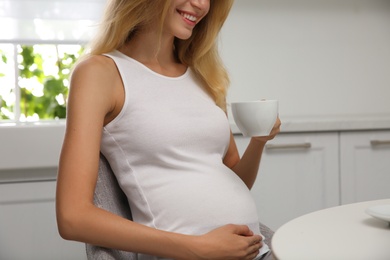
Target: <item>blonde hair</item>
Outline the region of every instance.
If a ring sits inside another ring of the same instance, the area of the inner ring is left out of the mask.
[[[219,55],[217,42],[219,33],[228,15],[233,4],[233,0],[211,0],[209,13],[195,27],[191,36],[188,40],[182,40],[176,39],[175,47],[176,47],[179,61],[191,67],[197,76],[202,82],[206,89],[214,99],[217,105],[226,111],[226,100],[227,88],[230,82],[227,72]]]
[[[219,33],[230,11],[234,0],[210,0],[210,9],[208,14],[196,25],[190,38],[186,40],[175,39],[175,49],[178,60],[191,68],[204,87],[212,97],[217,105],[226,111],[226,98],[227,88],[230,82],[228,75],[219,55],[217,42]],[[138,29],[148,25],[153,24],[158,21],[160,26],[159,31],[161,37],[163,28],[164,21],[170,6],[172,0],[109,0],[103,18],[100,28],[94,40],[90,43],[89,50],[87,55],[97,55],[110,52],[122,46],[131,39]]]

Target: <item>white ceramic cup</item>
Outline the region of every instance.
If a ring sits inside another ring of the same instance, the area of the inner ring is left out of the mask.
[[[236,102],[231,103],[232,112],[234,120],[237,126],[240,130],[244,136],[250,137],[257,136],[268,136],[270,133],[277,119],[278,115],[278,100],[260,100],[258,101]]]

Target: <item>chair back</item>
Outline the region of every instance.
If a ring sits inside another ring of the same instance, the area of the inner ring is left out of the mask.
[[[128,219],[132,220],[132,216],[126,195],[122,191],[110,166],[106,158],[100,153],[98,178],[97,181],[94,196],[94,204],[101,208]],[[120,260],[124,259],[129,260],[137,260],[137,254],[135,253],[106,248],[89,244],[86,244],[87,259],[92,260]]]

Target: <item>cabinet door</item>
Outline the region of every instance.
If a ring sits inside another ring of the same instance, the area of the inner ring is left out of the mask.
[[[339,181],[338,158],[338,133],[301,133],[299,134],[280,134],[273,140],[268,142],[264,151],[257,179],[252,191],[256,201],[259,213],[260,221],[269,226],[275,230],[283,224],[292,219],[307,213],[328,207],[339,205]],[[236,136],[236,141],[241,155],[250,140],[241,136]]]
[[[362,132],[345,132],[341,133],[340,141],[341,161],[341,196],[343,204],[377,199],[390,198],[390,131],[366,131]]]
[[[59,235],[57,229],[55,211],[55,181],[48,181],[46,182],[37,182],[4,184],[0,184],[0,259],[15,260],[23,259],[36,260],[53,260],[86,259],[85,246],[81,243],[63,240]]]

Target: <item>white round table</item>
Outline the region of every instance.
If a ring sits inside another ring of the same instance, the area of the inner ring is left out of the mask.
[[[275,257],[279,260],[376,260],[390,260],[390,227],[388,222],[371,217],[364,211],[371,206],[385,204],[390,204],[390,199],[385,199],[344,205],[330,208],[314,212],[297,218],[281,226],[275,233],[272,240],[272,246]]]

